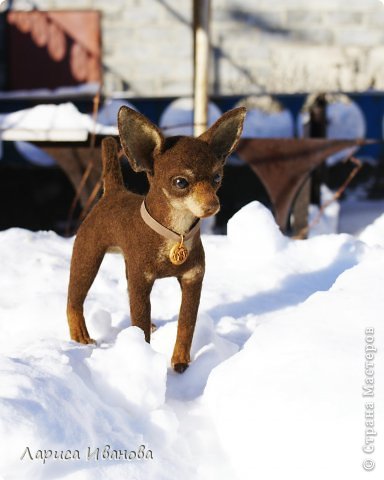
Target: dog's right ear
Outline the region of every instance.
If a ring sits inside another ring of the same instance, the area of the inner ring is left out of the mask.
[[[164,143],[164,137],[158,128],[148,120],[145,116],[126,106],[122,106],[118,113],[118,126],[121,144],[131,166],[135,172],[142,172],[153,173],[153,163],[154,155],[162,151]]]
[[[221,116],[207,131],[202,134],[199,138],[209,144],[216,156],[221,159],[224,163],[226,159],[236,148],[240,140],[240,138],[246,113],[246,108],[242,107],[239,107],[228,111]]]

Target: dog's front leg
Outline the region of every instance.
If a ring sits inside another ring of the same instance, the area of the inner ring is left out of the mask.
[[[175,371],[179,373],[183,373],[187,369],[190,362],[190,352],[197,315],[199,305],[204,273],[203,269],[193,276],[187,274],[183,277],[179,278],[179,282],[182,290],[182,299],[178,322],[177,336],[172,359],[172,365]]]
[[[131,320],[132,325],[139,327],[144,331],[145,339],[148,343],[150,342],[151,326],[151,312],[150,295],[154,281],[146,279],[141,272],[137,273],[130,272],[129,275],[128,287],[130,304]]]

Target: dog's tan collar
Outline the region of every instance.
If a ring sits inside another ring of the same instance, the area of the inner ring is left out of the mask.
[[[196,224],[187,234],[183,235],[177,233],[165,227],[152,217],[147,210],[145,203],[143,200],[140,211],[142,217],[144,221],[148,226],[159,234],[166,238],[170,240],[180,241],[182,236],[184,241],[188,241],[189,239],[193,238],[200,228],[201,220],[199,220]]]
[[[198,221],[187,234],[181,235],[165,227],[152,217],[147,210],[145,203],[143,200],[140,210],[141,216],[144,222],[153,230],[160,235],[169,240],[173,240],[177,243],[170,249],[169,257],[171,262],[176,265],[181,265],[187,259],[189,252],[188,248],[191,248],[193,238],[198,232],[200,228],[201,220]]]

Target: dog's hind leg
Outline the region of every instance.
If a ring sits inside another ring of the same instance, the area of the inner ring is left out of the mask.
[[[149,344],[152,329],[151,318],[151,312],[150,295],[155,279],[145,275],[139,268],[133,269],[128,267],[128,264],[126,260],[126,273],[128,284],[129,299],[131,318],[131,324],[140,328],[144,331],[145,339]]]
[[[99,269],[101,263],[104,256],[105,252],[101,247],[90,249],[88,243],[88,248],[84,248],[85,237],[83,239],[80,232],[75,241],[72,257],[68,292],[67,315],[71,339],[80,343],[87,344],[96,343],[89,335],[86,325],[83,313],[83,305],[87,294]]]

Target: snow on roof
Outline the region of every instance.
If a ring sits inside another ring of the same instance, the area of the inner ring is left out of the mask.
[[[73,103],[65,103],[57,105],[53,104],[47,105],[43,104],[27,109],[5,114],[0,114],[0,135],[3,140],[44,141],[84,141],[88,138],[88,134],[94,132],[97,134],[114,135],[118,134],[117,127],[108,124],[104,125],[97,121],[95,125],[91,115],[81,113]]]
[[[6,114],[0,114],[0,126],[1,138],[4,140],[49,141],[84,141],[88,138],[89,122],[84,115],[80,113],[72,103],[65,103],[58,105],[38,105],[34,107]]]
[[[127,102],[122,100],[110,100],[105,103],[100,110],[96,124],[91,115],[81,113],[74,104],[69,102],[60,104],[42,104],[27,109],[5,114],[0,114],[0,140],[16,141],[16,147],[26,159],[39,165],[54,165],[54,160],[35,146],[26,143],[36,141],[86,141],[90,133],[109,135],[117,135],[117,111],[122,104],[135,108]],[[0,148],[0,159],[2,153]]]
[[[159,127],[163,129],[166,136],[175,136],[182,135],[193,136],[193,125],[194,121],[193,116],[193,99],[190,97],[183,97],[171,102],[161,115],[159,123]],[[208,126],[212,125],[220,116],[222,112],[213,102],[209,102],[208,109]]]
[[[100,84],[90,82],[82,85],[69,87],[59,87],[55,89],[36,89],[22,90],[4,91],[0,91],[0,100],[5,99],[37,99],[44,98],[59,99],[65,97],[71,97],[94,96],[100,91]]]

